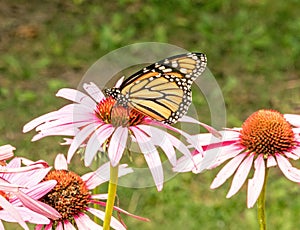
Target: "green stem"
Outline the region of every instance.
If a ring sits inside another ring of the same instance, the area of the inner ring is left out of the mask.
[[[103,230],[109,230],[110,228],[110,224],[113,211],[114,204],[116,195],[118,178],[118,170],[119,166],[118,165],[115,167],[110,166],[110,178],[108,190],[108,199],[106,205],[105,213],[105,217],[103,226]]]
[[[260,230],[266,230],[266,224],[265,207],[265,202],[266,188],[268,173],[269,168],[266,168],[264,182],[262,190],[259,196],[257,205],[258,211],[258,219]]]

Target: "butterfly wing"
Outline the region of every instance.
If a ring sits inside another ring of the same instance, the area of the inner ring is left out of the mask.
[[[168,123],[174,123],[187,112],[192,100],[191,95],[191,86],[194,80],[204,72],[207,63],[205,54],[199,53],[189,53],[187,54],[177,55],[163,60],[153,64],[139,71],[131,76],[122,83],[119,88],[114,90],[110,95],[124,105],[126,104],[136,109],[144,114],[153,118],[154,119]]]

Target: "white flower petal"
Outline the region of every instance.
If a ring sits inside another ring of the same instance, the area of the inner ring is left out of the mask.
[[[270,168],[268,167],[273,167],[277,165],[277,163],[275,159],[272,155],[269,155],[267,159],[267,167]]]
[[[63,222],[64,230],[76,230],[76,229],[68,220],[64,220]]]
[[[110,140],[109,146],[108,149],[108,155],[110,159],[111,165],[114,167],[118,165],[121,158],[123,154],[125,148],[127,144],[128,134],[128,129],[127,127],[123,127],[119,126],[121,127],[117,127]]]
[[[285,119],[294,126],[299,127],[300,127],[300,115],[292,114],[284,114]]]
[[[61,97],[66,99],[77,103],[87,105],[85,106],[93,108],[97,105],[96,104],[90,97],[78,90],[67,88],[63,88],[58,91],[56,95],[57,97]]]
[[[216,188],[223,184],[230,176],[234,174],[235,171],[239,166],[242,161],[246,156],[248,154],[244,153],[241,153],[241,154],[235,157],[228,162],[220,171],[212,183],[210,187],[212,189]]]
[[[76,151],[93,132],[94,131],[98,129],[100,125],[98,124],[93,123],[86,126],[77,133],[74,138],[72,142],[71,143],[70,147],[67,154],[67,162],[70,162],[72,158]]]
[[[57,157],[56,155],[54,166],[56,170],[68,170],[68,165],[65,157],[64,154],[57,154]]]
[[[235,157],[243,151],[243,149],[239,146],[234,144],[230,144],[232,145],[225,146],[221,148],[216,148],[216,150],[213,150],[213,149],[210,151],[217,151],[218,152],[213,154],[217,155],[217,156],[214,162],[208,169],[211,169],[216,167],[220,165],[231,158]],[[206,150],[207,152],[211,152],[209,151],[211,150]]]
[[[259,155],[255,161],[254,162],[254,169],[255,169],[254,173],[253,178],[248,180],[248,184],[247,201],[247,207],[250,208],[254,205],[260,194],[264,183],[265,173],[265,163],[263,157],[263,155]]]
[[[103,228],[90,219],[90,217],[83,213],[80,214],[80,215],[74,218],[77,226],[80,230],[82,229],[87,230],[102,230]]]
[[[163,187],[164,178],[163,174],[163,170],[161,162],[159,155],[159,154],[156,149],[154,152],[145,154],[144,155],[146,161],[150,170],[156,185],[158,191],[161,191]]]
[[[254,154],[250,154],[252,155],[246,157],[240,165],[235,174],[232,181],[232,184],[226,198],[230,198],[232,196],[237,193],[244,183],[249,173],[253,162],[254,156]]]
[[[126,229],[116,218],[112,216],[111,218],[111,222],[110,225],[113,229],[122,230],[126,230]],[[88,208],[87,210],[94,215],[103,220],[104,220],[105,214],[104,212],[93,208]]]
[[[83,87],[88,94],[98,103],[104,98],[105,98],[104,94],[102,92],[97,85],[96,85],[92,82],[91,81],[88,85],[88,83],[84,83],[83,86]]]
[[[107,162],[98,168],[96,171],[92,172],[86,174],[81,177],[86,183],[86,185],[89,190],[93,189],[99,185],[105,182],[109,181],[110,177],[110,162]],[[128,168],[126,164],[123,164],[119,165],[118,177],[120,177],[128,174],[132,172],[133,172],[132,168]]]
[[[279,154],[274,155],[276,156],[277,162],[279,167],[285,176],[290,180],[296,182],[300,183],[300,170],[296,168],[294,168],[286,158]]]
[[[85,166],[89,166],[94,158],[94,157],[99,149],[102,145],[112,134],[115,128],[111,125],[109,124],[105,124],[103,125],[95,131],[89,139],[86,147],[85,154],[84,158]]]

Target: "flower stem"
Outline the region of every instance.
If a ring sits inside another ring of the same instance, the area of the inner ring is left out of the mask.
[[[259,196],[257,205],[258,211],[258,219],[260,230],[266,230],[266,224],[265,207],[265,200],[266,188],[268,173],[269,168],[266,168],[264,182],[262,190]]]
[[[118,178],[118,170],[119,166],[113,167],[110,164],[110,178],[108,190],[108,199],[106,205],[104,222],[103,226],[103,230],[109,230],[110,228],[111,216],[112,216],[115,199],[116,195]]]

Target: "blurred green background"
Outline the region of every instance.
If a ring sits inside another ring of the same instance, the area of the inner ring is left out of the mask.
[[[227,112],[227,127],[240,126],[243,120],[253,112],[262,108],[276,109],[283,113],[300,113],[300,1],[243,0],[233,1],[214,0],[210,1],[157,1],[126,0],[110,1],[59,0],[39,1],[11,1],[5,0],[0,2],[0,145],[9,143],[18,148],[15,155],[29,157],[34,160],[42,158],[52,163],[57,152],[66,153],[67,148],[59,145],[61,137],[49,137],[34,143],[29,142],[34,133],[22,134],[22,128],[25,123],[40,115],[58,108],[68,102],[54,97],[57,90],[63,87],[76,88],[86,70],[98,59],[109,52],[126,45],[138,42],[165,42],[193,51],[200,51],[207,54],[209,68],[214,75],[224,94]],[[151,218],[151,223],[140,222],[125,216],[124,220],[129,229],[192,229],[258,229],[256,218],[256,208],[246,209],[246,186],[239,193],[230,199],[225,198],[230,182],[216,190],[210,190],[209,186],[219,169],[198,175],[187,173],[181,174],[166,183],[162,192],[157,192],[155,188],[133,189],[120,187],[118,191],[121,207],[135,214]],[[271,169],[267,191],[267,224],[270,229],[298,229],[300,225],[300,186],[287,180],[276,167]],[[199,110],[207,111],[203,97],[195,94],[193,100],[199,102]],[[208,114],[202,114],[201,120],[209,123]],[[76,168],[76,172],[80,173],[85,170]],[[15,225],[9,225],[8,229],[14,229]]]

